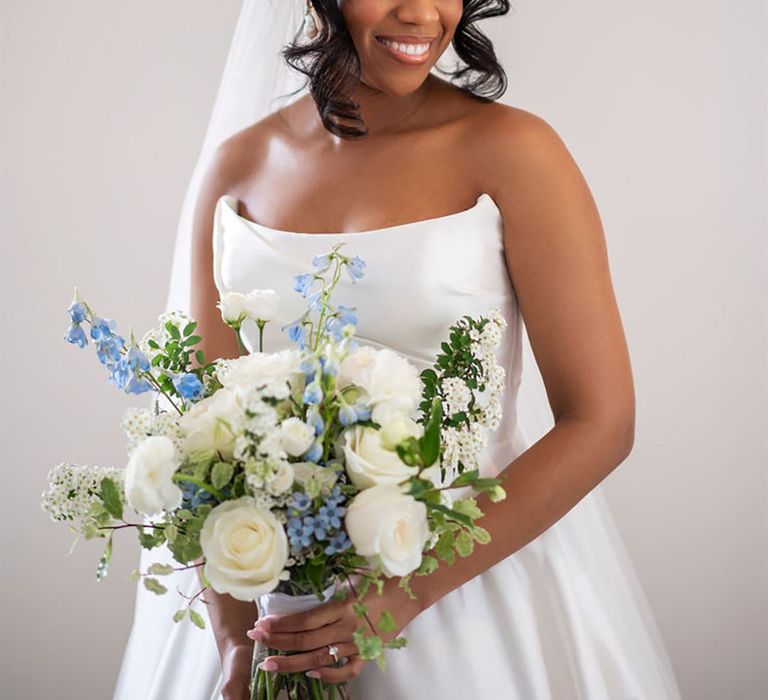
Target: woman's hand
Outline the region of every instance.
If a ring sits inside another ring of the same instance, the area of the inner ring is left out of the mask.
[[[224,654],[222,660],[222,676],[223,680],[221,692],[222,700],[247,700],[250,696],[249,690],[251,666],[253,654],[253,645],[233,645]]]
[[[289,655],[268,656],[262,663],[262,670],[281,673],[304,672],[310,677],[333,683],[348,681],[359,674],[367,662],[360,657],[352,635],[363,624],[368,634],[372,633],[367,621],[358,617],[353,608],[357,596],[349,589],[344,600],[332,600],[306,612],[279,616],[267,616],[257,621],[247,635],[269,648],[293,653]],[[367,608],[367,618],[376,625],[384,611],[389,611],[395,620],[395,629],[385,634],[375,630],[384,641],[392,639],[415,617],[424,609],[419,600],[412,600],[406,592],[398,587],[399,579],[387,579],[380,595],[372,585],[362,602]],[[328,645],[336,646],[339,659],[347,657],[347,664],[336,667]]]

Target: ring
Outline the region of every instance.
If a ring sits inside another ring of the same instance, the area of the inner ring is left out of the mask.
[[[335,645],[328,645],[328,651],[334,660],[334,662],[338,664],[339,660],[338,653],[338,647]]]

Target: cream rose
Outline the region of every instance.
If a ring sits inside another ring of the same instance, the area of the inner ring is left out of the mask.
[[[417,473],[418,468],[409,466],[402,462],[396,452],[387,449],[382,445],[380,431],[373,428],[361,426],[354,426],[346,430],[341,443],[345,459],[345,467],[351,481],[362,490],[378,484],[396,484],[405,480]]]
[[[217,305],[221,312],[222,319],[227,323],[239,324],[248,319],[270,321],[276,317],[279,306],[279,295],[272,289],[255,289],[246,294],[234,291],[223,293]]]
[[[422,386],[417,368],[397,353],[387,348],[375,350],[369,346],[359,346],[345,357],[341,364],[336,386],[343,388],[352,384],[364,391],[372,407],[386,403],[407,413],[414,412],[421,398]]]
[[[421,563],[423,549],[430,536],[427,520],[427,512],[425,504],[402,492],[399,486],[391,484],[383,484],[366,489],[360,493],[349,503],[345,517],[345,527],[357,553],[379,563],[387,576],[404,576],[418,568]]]
[[[304,376],[299,366],[301,360],[300,351],[293,349],[285,349],[279,352],[271,353],[254,352],[236,359],[223,361],[216,370],[217,377],[224,387],[243,395],[247,395],[254,387],[268,382],[281,381],[288,382],[295,391],[302,385]]]
[[[131,507],[137,512],[150,516],[157,514],[164,510],[171,511],[180,505],[182,498],[182,491],[172,480],[172,476],[180,465],[180,457],[173,443],[168,437],[156,435],[145,438],[132,452],[126,467],[124,484],[126,499]]]
[[[235,500],[226,501],[213,508],[206,519],[200,533],[200,542],[206,562],[204,572],[213,589],[219,593],[227,593],[238,600],[251,601],[263,594],[272,591],[281,579],[285,577],[284,570],[288,555],[288,542],[283,526],[269,510],[258,507],[252,497],[245,496]]]
[[[241,428],[245,417],[244,411],[235,393],[225,387],[218,390],[211,396],[198,402],[178,420],[183,435],[182,442],[184,451],[189,454],[212,450],[219,451],[225,460],[232,459],[237,435]]]
[[[280,439],[282,447],[290,456],[299,456],[306,452],[314,440],[315,434],[314,428],[308,425],[296,416],[285,419],[280,425]]]
[[[267,490],[273,495],[279,495],[285,492],[293,485],[294,479],[294,470],[292,464],[282,460],[277,466],[272,477],[267,482]]]

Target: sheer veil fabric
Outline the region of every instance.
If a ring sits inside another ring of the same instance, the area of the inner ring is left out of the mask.
[[[305,0],[244,0],[207,130],[181,209],[166,308],[190,310],[190,259],[193,215],[200,185],[216,147],[232,134],[305,94],[304,77],[288,68],[280,55],[280,49],[294,38],[302,23]],[[210,669],[219,667],[218,654],[210,627],[205,633],[188,623],[175,624],[171,616],[184,602],[172,589],[162,597],[154,595],[138,585],[134,618],[113,700],[219,700],[221,680]],[[581,612],[592,610],[598,618],[591,624],[600,626],[604,617],[620,620],[619,629],[643,630],[643,649],[656,648],[659,656],[648,663],[664,679],[665,695],[661,697],[630,696],[637,700],[675,700],[679,695],[652,616],[599,487],[578,503],[578,517],[569,518],[569,527],[550,536],[562,539],[562,551],[578,551],[578,571],[568,571],[569,562],[564,560],[559,576],[576,576],[605,582],[606,601],[579,601]],[[522,323],[522,366],[517,398],[517,429],[529,446],[550,430],[554,423],[544,387]],[[535,694],[520,700],[581,698],[615,700],[585,685],[568,695]],[[201,588],[195,570],[177,573],[173,582],[186,596],[192,596]],[[151,562],[173,562],[167,548],[142,550],[140,567],[144,572]],[[446,673],[467,673],[447,666]],[[399,653],[408,655],[419,650],[409,648]],[[364,700],[386,700],[378,694]],[[510,591],[516,582],[509,581]]]

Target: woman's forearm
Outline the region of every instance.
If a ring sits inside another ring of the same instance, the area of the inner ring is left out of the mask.
[[[478,504],[484,515],[476,522],[491,534],[491,543],[475,547],[474,552],[451,566],[443,563],[430,575],[412,578],[411,587],[425,609],[445,595],[525,546],[562,517],[620,463],[627,457],[633,445],[634,420],[613,419],[604,421],[570,418],[563,418],[545,435],[500,473],[507,496],[503,501],[493,502],[484,493],[477,497]]]
[[[228,654],[238,647],[252,647],[254,642],[246,636],[246,631],[251,628],[258,616],[258,609],[254,601],[240,601],[227,594],[220,594],[208,587],[202,595],[208,603],[207,608],[220,657],[223,662]]]

